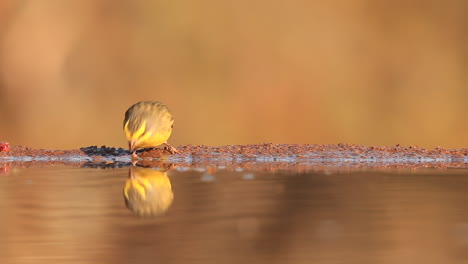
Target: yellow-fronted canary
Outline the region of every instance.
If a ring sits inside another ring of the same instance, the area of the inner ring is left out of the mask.
[[[164,144],[170,153],[177,153],[176,149],[167,143],[167,141],[171,134],[174,121],[172,114],[167,106],[157,101],[142,101],[133,105],[126,111],[123,126],[126,137],[129,143],[129,147],[133,157],[136,157],[136,149],[155,147]]]

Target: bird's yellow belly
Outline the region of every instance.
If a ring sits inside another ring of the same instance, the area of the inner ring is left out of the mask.
[[[171,134],[171,130],[167,130],[169,131],[154,133],[156,134],[148,134],[144,135],[136,140],[135,145],[135,149],[144,148],[155,147],[167,142]]]
[[[158,133],[149,137],[146,139],[140,139],[137,145],[135,145],[139,148],[146,148],[155,147],[167,142],[167,141],[171,135],[171,131],[167,131],[166,133]]]
[[[136,131],[132,132],[128,129],[128,122],[125,124],[124,131],[127,138],[135,151],[135,149],[145,148],[156,147],[164,143],[166,143],[171,134],[172,130],[173,129],[169,129],[164,131],[146,131],[146,120],[141,125]]]

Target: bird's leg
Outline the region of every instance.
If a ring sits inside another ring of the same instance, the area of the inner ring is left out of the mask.
[[[166,142],[165,144],[164,142],[165,148],[163,148],[172,154],[179,153],[179,151],[177,149]]]
[[[137,158],[136,149],[134,147],[134,141],[132,140],[128,142],[129,148],[129,149],[132,153],[132,159],[136,159]]]

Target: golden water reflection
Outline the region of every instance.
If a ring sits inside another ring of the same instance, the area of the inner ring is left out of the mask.
[[[124,189],[125,204],[130,211],[139,216],[147,217],[160,215],[166,212],[173,202],[174,196],[169,178],[166,171],[161,169],[156,168],[134,167],[129,167],[129,176],[125,184]]]

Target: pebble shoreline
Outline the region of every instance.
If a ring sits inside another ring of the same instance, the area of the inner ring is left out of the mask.
[[[185,166],[204,166],[217,165],[260,166],[294,167],[302,166],[371,167],[449,167],[468,168],[468,149],[464,148],[458,149],[450,149],[440,148],[428,149],[415,146],[364,146],[348,144],[315,145],[303,144],[278,144],[266,143],[266,144],[210,146],[201,145],[195,146],[189,145],[177,147],[179,153],[171,154],[163,149],[147,149],[138,151],[138,164],[146,166],[156,166],[162,163],[170,163]],[[131,153],[127,149],[102,146],[92,146],[69,150],[56,150],[36,149],[20,146],[10,146],[8,151],[0,152],[0,164],[25,165],[39,164],[43,165],[54,164],[106,167],[128,166],[132,164]]]

